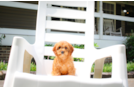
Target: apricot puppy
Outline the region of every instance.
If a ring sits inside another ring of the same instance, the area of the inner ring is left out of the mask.
[[[53,76],[64,75],[75,75],[75,70],[72,55],[71,57],[73,50],[74,52],[74,50],[73,46],[69,43],[65,41],[61,41],[57,43],[56,43],[53,49],[53,53],[54,52],[56,56],[53,62],[52,73]]]

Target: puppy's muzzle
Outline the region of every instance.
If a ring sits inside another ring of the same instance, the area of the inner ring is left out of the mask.
[[[64,51],[61,51],[61,54],[64,54]]]

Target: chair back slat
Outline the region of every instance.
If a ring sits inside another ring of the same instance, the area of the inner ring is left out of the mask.
[[[46,24],[46,29],[60,30],[67,31],[74,31],[85,32],[85,26],[86,28],[85,24],[81,23],[72,22],[58,21],[47,21]]]
[[[65,8],[53,7],[49,8],[47,8],[47,16],[56,17],[63,18],[76,19],[85,19],[86,15],[85,17],[85,11],[81,11],[77,9],[77,10]]]
[[[85,44],[85,41],[83,40],[84,36],[76,35],[69,34],[61,33],[62,34],[58,33],[46,33],[45,38],[45,42],[49,42],[56,43],[58,41],[63,41],[61,40],[66,41],[67,41],[72,44]]]
[[[48,4],[59,5],[64,6],[77,7],[86,7],[86,3],[88,2],[82,1],[49,1],[47,2]]]

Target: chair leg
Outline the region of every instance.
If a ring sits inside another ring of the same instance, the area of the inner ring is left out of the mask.
[[[95,63],[94,74],[93,78],[102,78],[102,73],[103,69],[104,61],[106,58],[106,57],[103,58],[99,59],[95,61]]]
[[[23,72],[30,73],[30,67],[32,56],[33,55],[31,55],[25,50],[24,56],[23,67]]]

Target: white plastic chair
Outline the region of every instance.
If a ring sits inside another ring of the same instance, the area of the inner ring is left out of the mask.
[[[104,20],[104,30],[105,36],[107,34],[114,35],[118,35],[122,36],[122,27],[118,28],[119,29],[114,30],[113,20],[105,19]],[[119,32],[116,31],[120,30],[119,31]]]
[[[39,4],[37,16],[36,33],[35,39],[35,43],[33,44],[29,44],[24,38],[18,37],[14,37],[12,45],[12,47],[9,60],[7,72],[4,84],[4,87],[21,86],[25,87],[33,86],[37,87],[37,86],[41,87],[46,86],[95,86],[101,87],[99,86],[128,86],[127,79],[126,61],[125,50],[125,46],[123,45],[117,45],[101,49],[98,50],[94,48],[94,2],[92,1],[87,2],[83,1],[55,1],[51,1],[47,2],[43,1],[40,1]],[[44,39],[46,43],[47,42],[59,42],[60,40],[64,40],[69,42],[72,44],[83,44],[85,45],[84,49],[74,49],[73,56],[73,57],[77,57],[84,58],[84,62],[74,62],[76,70],[76,76],[68,76],[70,75],[62,76],[51,76],[52,66],[53,60],[49,60],[43,59],[44,55],[53,56],[54,56],[54,54],[52,50],[53,47],[44,47]],[[94,78],[90,78],[90,73],[92,64],[98,59],[111,55],[113,60],[112,69],[112,77],[110,78],[102,79]],[[24,54],[25,50],[29,53],[35,58],[36,64],[37,66],[36,75],[23,72],[23,62]],[[45,33],[45,28],[50,29],[63,30],[76,31],[80,31],[85,32],[85,36],[81,36],[68,34],[57,34]],[[84,19],[87,21],[84,23],[77,23],[61,21],[46,21],[46,16],[55,17],[67,18],[74,19],[72,18],[79,19]],[[85,7],[86,7],[86,11],[70,10],[71,9],[59,8],[47,8],[47,4],[51,4],[64,6]]]

